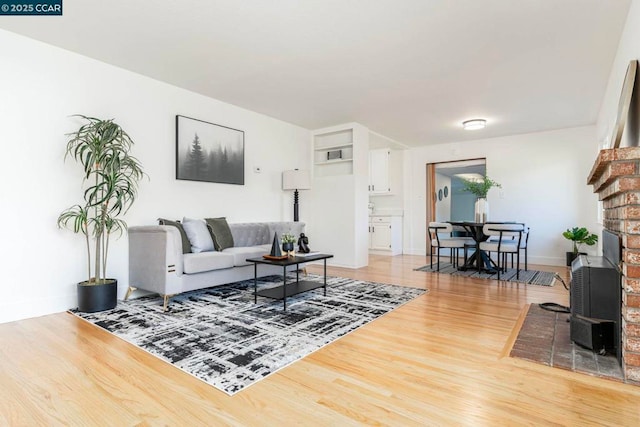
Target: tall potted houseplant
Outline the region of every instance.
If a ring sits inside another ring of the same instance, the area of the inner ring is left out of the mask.
[[[114,308],[117,303],[117,281],[107,277],[107,262],[110,239],[113,235],[120,236],[126,229],[126,222],[119,218],[126,213],[136,198],[138,184],[145,174],[138,160],[130,154],[133,142],[125,131],[113,121],[78,115],[85,123],[75,132],[68,134],[65,158],[70,157],[83,166],[83,201],[63,211],[59,216],[57,222],[59,227],[67,228],[84,236],[86,245],[87,267],[87,280],[78,283],[78,310],[86,312],[93,312]]]
[[[481,223],[488,221],[489,206],[486,198],[489,190],[494,187],[501,188],[501,184],[497,183],[486,175],[479,179],[461,179],[464,186],[463,190],[474,194],[477,198],[475,204],[475,221]]]
[[[587,228],[583,227],[573,227],[572,229],[568,229],[562,233],[563,237],[573,242],[573,247],[571,252],[566,252],[566,265],[570,267],[573,261],[581,252],[579,252],[581,244],[585,244],[588,246],[592,246],[596,244],[598,240],[598,235],[589,232]]]

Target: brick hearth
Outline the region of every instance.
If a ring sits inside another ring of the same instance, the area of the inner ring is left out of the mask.
[[[640,147],[626,147],[622,148],[601,150],[588,178],[588,184],[593,186],[604,206],[603,224],[605,228],[620,235],[622,239],[622,260],[621,264],[622,278],[622,365],[626,382],[640,384]]]
[[[526,308],[527,314],[510,353],[511,357],[521,358],[554,367],[620,381],[623,379],[623,373],[615,354],[609,353],[602,355],[589,349],[581,347],[571,341],[570,334],[569,313],[545,311],[537,303]]]

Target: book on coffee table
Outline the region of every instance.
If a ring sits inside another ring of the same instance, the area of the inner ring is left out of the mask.
[[[300,252],[296,252],[295,256],[300,257],[305,257],[312,256],[320,254],[320,252],[316,251],[312,251],[314,252],[304,253]]]

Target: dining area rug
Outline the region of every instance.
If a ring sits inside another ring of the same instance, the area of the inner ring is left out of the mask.
[[[172,298],[167,312],[163,311],[162,297],[152,295],[119,302],[114,309],[95,313],[84,313],[72,310],[72,314],[96,325],[228,394],[232,395],[302,358],[428,292],[424,289],[335,277],[327,277],[326,297],[321,288],[288,297],[285,312],[282,301],[259,297],[254,304],[254,279],[180,294]],[[258,290],[282,285],[282,276],[269,276],[258,279]],[[325,276],[309,275],[304,279],[322,282]]]
[[[546,272],[532,269],[526,270],[521,269],[517,275],[517,270],[513,268],[507,268],[507,272],[502,272],[499,280],[504,281],[544,286],[553,286],[556,278],[556,274],[552,272]],[[497,280],[497,273],[478,272],[476,269],[463,271],[459,270],[450,263],[441,261],[439,272],[437,269],[437,264],[433,263],[433,269],[430,264],[420,267],[414,270],[434,273],[447,274],[457,276],[462,276],[472,278],[492,279]]]

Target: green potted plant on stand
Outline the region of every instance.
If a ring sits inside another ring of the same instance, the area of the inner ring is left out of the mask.
[[[480,179],[475,180],[471,179],[461,179],[464,186],[463,190],[474,194],[477,198],[475,204],[475,222],[482,223],[486,222],[488,219],[489,209],[489,205],[486,199],[489,190],[494,187],[502,188],[500,184],[485,175]]]
[[[121,235],[126,229],[126,223],[118,217],[125,214],[135,200],[138,184],[145,174],[138,160],[130,154],[133,142],[125,131],[112,120],[105,120],[79,115],[85,122],[76,132],[69,134],[65,157],[71,157],[82,165],[84,171],[83,178],[83,202],[63,211],[57,219],[58,227],[64,227],[85,236],[87,263],[87,280],[77,284],[79,311],[94,312],[114,308],[117,303],[117,281],[106,276],[109,245],[111,235]]]
[[[566,252],[566,265],[571,267],[572,261],[580,254],[586,254],[579,251],[580,245],[585,244],[589,246],[592,246],[598,242],[598,236],[589,232],[586,227],[573,227],[572,229],[568,229],[564,232],[562,234],[565,238],[573,242],[573,250],[570,252]]]

